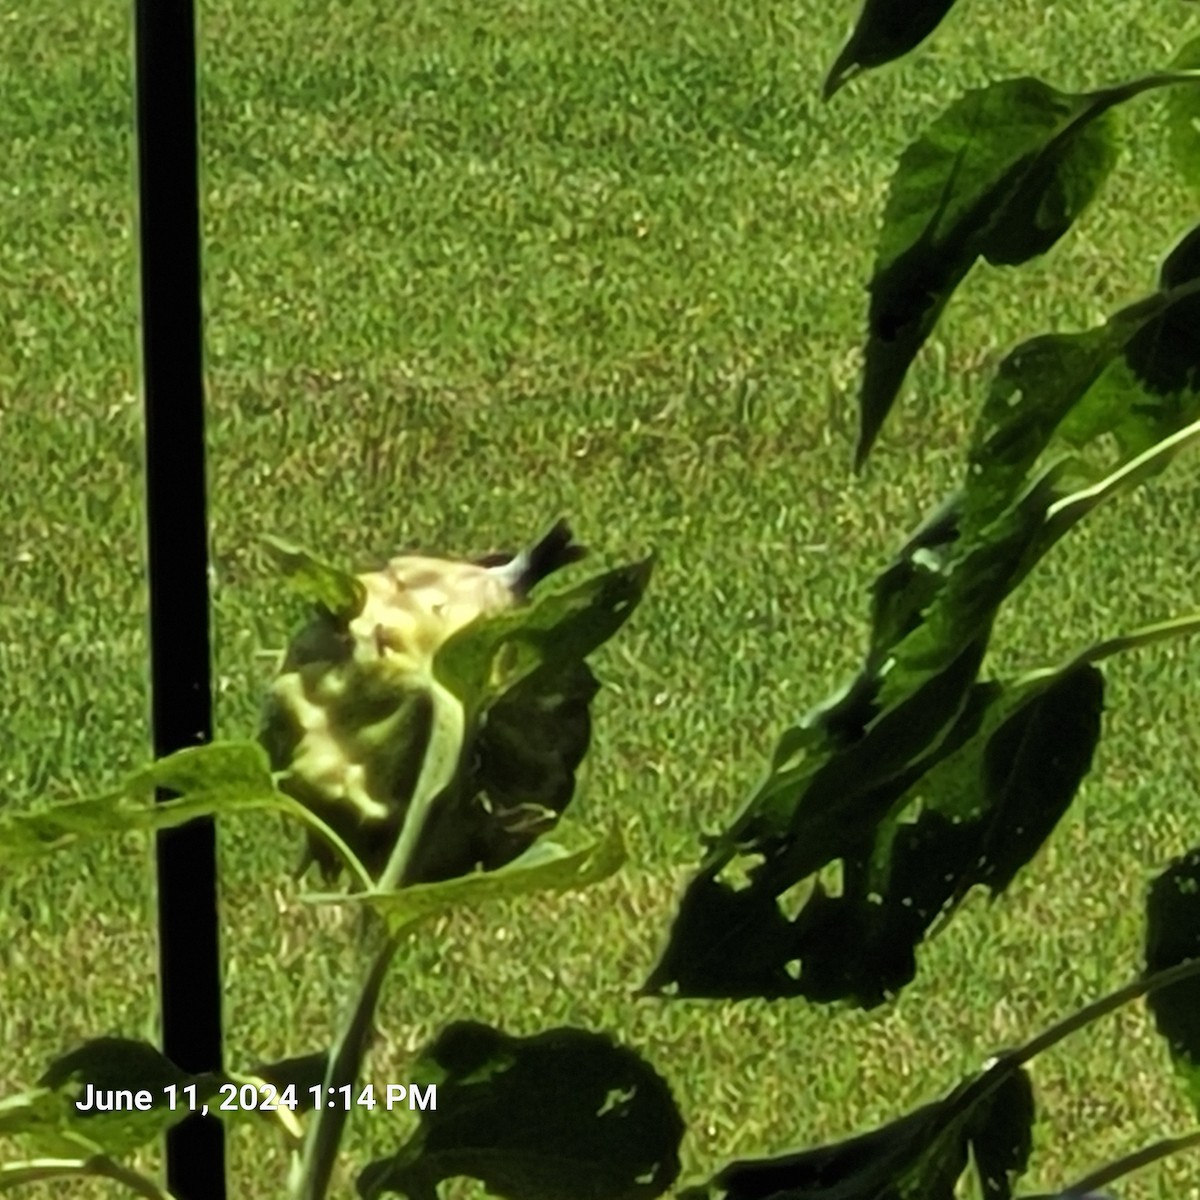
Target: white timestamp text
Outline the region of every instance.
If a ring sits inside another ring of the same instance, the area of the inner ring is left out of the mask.
[[[380,1107],[387,1111],[403,1107],[413,1110],[431,1111],[436,1109],[436,1085],[388,1084],[378,1089],[370,1083],[357,1090],[351,1085],[336,1087],[317,1085],[298,1091],[293,1083],[280,1088],[260,1080],[241,1084],[227,1083],[201,1093],[197,1084],[165,1085],[157,1102],[153,1090],[103,1089],[86,1082],[83,1096],[74,1103],[80,1112],[148,1111],[163,1103],[171,1110],[181,1108],[204,1115],[214,1111],[267,1111],[306,1109],[317,1107],[374,1109]],[[298,1099],[307,1092],[306,1100]]]

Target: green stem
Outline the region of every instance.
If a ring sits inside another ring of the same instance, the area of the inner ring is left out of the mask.
[[[356,882],[365,890],[371,890],[372,880],[361,861],[340,835],[335,832],[323,819],[300,803],[284,796],[288,803],[285,807],[289,814],[314,831],[336,850],[349,870],[356,876]]]
[[[430,681],[435,708],[433,727],[422,768],[395,848],[379,881],[368,888],[371,892],[388,893],[400,886],[409,870],[424,824],[435,800],[451,785],[458,772],[465,734],[464,706],[436,682]],[[331,1054],[324,1084],[327,1095],[337,1096],[336,1089],[356,1083],[365,1053],[373,1018],[387,970],[405,933],[383,933],[383,940],[370,965],[358,995],[345,1020]],[[332,1108],[318,1104],[301,1159],[296,1163],[289,1190],[292,1200],[324,1200],[349,1112],[337,1103]]]
[[[990,1095],[1026,1064],[1070,1035],[1136,999],[1151,992],[1200,975],[1200,957],[1140,978],[1076,1011],[1048,1028],[1020,1048],[1002,1053],[989,1067],[966,1083],[950,1101],[944,1117],[945,1125],[963,1115]]]
[[[422,833],[435,801],[451,786],[458,774],[466,738],[468,714],[463,703],[431,676],[427,682],[434,707],[433,722],[428,745],[420,774],[397,843],[377,884],[377,891],[390,892],[403,885]]]
[[[1057,538],[1094,508],[1133,485],[1143,483],[1161,470],[1178,454],[1200,440],[1200,419],[1178,430],[1125,463],[1106,477],[1092,485],[1057,501],[1048,508],[1046,515],[1046,526]]]
[[[7,1164],[0,1171],[0,1192],[24,1184],[81,1176],[108,1178],[120,1183],[145,1200],[175,1200],[174,1196],[153,1180],[132,1168],[100,1155],[84,1159],[43,1159]]]
[[[1116,636],[1094,644],[1065,663],[1052,667],[1035,669],[1019,677],[1013,684],[1017,687],[1026,686],[1039,680],[1063,674],[1077,666],[1096,663],[1114,655],[1149,645],[1170,638],[1200,633],[1200,612],[1166,620],[1142,627],[1128,634]]]
[[[302,1158],[297,1162],[289,1190],[292,1200],[324,1200],[350,1108],[336,1101],[337,1093],[330,1090],[355,1084],[369,1039],[372,1020],[386,973],[400,941],[400,936],[388,934],[373,958],[361,988],[331,1054],[325,1080],[325,1091],[336,1098],[332,1108],[318,1102]]]
[[[1066,1195],[1073,1195],[1096,1191],[1132,1172],[1143,1168],[1176,1153],[1200,1147],[1200,1130],[1179,1137],[1163,1139],[1112,1162],[1084,1177],[1064,1190]]]
[[[132,1168],[106,1158],[91,1161],[90,1171],[95,1174],[122,1183],[136,1194],[150,1200],[174,1200],[174,1194],[161,1187],[154,1181]]]

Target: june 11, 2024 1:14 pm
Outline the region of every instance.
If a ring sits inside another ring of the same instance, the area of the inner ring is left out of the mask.
[[[382,1100],[377,1099],[374,1085],[367,1084],[353,1099],[351,1085],[334,1088],[316,1084],[307,1089],[312,1098],[312,1104],[305,1107],[341,1107],[347,1111],[352,1107],[372,1109],[381,1104],[387,1112],[402,1106],[407,1097],[409,1110],[431,1111],[436,1109],[436,1084],[430,1084],[423,1089],[417,1085],[388,1084],[383,1090]],[[217,1107],[223,1111],[255,1110],[272,1111],[297,1108],[297,1091],[294,1083],[278,1090],[273,1084],[264,1083],[223,1084],[216,1090],[223,1098]],[[88,1082],[81,1099],[75,1102],[80,1112],[149,1111],[156,1104],[151,1090],[98,1089]],[[162,1087],[162,1098],[172,1111],[179,1107],[180,1099],[190,1111],[208,1115],[209,1103],[198,1100],[197,1084],[189,1084],[182,1087],[173,1084]]]

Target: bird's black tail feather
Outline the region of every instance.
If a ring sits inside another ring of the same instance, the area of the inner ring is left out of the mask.
[[[526,592],[543,579],[562,568],[586,557],[587,549],[573,540],[573,535],[566,519],[561,518],[538,543],[525,553],[526,561],[520,582],[521,590]]]
[[[535,585],[558,570],[585,557],[588,549],[574,541],[566,518],[559,520],[535,545],[515,555],[508,553],[493,553],[476,558],[472,561],[495,572],[519,597],[525,597]]]

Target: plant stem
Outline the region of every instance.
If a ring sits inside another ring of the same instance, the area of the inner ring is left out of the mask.
[[[1126,1175],[1167,1157],[1172,1154],[1200,1147],[1200,1130],[1173,1138],[1162,1139],[1108,1164],[1084,1177],[1064,1190],[1065,1195],[1083,1194],[1095,1191]]]
[[[434,700],[434,720],[427,752],[396,845],[380,879],[367,890],[387,894],[403,884],[432,805],[458,775],[465,738],[465,715],[462,703],[433,680],[430,687]],[[387,932],[382,920],[376,924],[383,939],[368,968],[361,989],[346,1018],[330,1056],[324,1084],[326,1095],[336,1097],[336,1089],[355,1084],[366,1050],[375,1011],[385,976],[405,931]],[[349,1111],[335,1101],[333,1108],[318,1103],[302,1156],[294,1165],[289,1191],[292,1200],[324,1200]]]
[[[92,1173],[109,1178],[123,1184],[136,1194],[150,1200],[174,1200],[174,1195],[151,1179],[132,1168],[108,1158],[103,1158],[90,1161],[89,1169]]]
[[[1054,531],[1056,536],[1070,528],[1083,516],[1105,501],[1117,495],[1128,486],[1143,483],[1159,471],[1178,454],[1200,440],[1200,419],[1176,431],[1122,465],[1103,479],[1077,492],[1059,499],[1048,508],[1045,519],[1047,528]]]
[[[355,1083],[365,1052],[374,1013],[386,974],[400,941],[400,935],[387,934],[371,963],[359,993],[332,1051],[324,1085],[326,1092]],[[341,1104],[335,1098],[332,1107],[317,1103],[313,1126],[306,1141],[302,1158],[297,1160],[289,1190],[292,1200],[324,1200],[350,1108]]]
[[[1143,995],[1193,977],[1200,976],[1200,958],[1187,960],[1171,967],[1137,979],[1076,1011],[1039,1034],[1020,1048],[1003,1053],[979,1074],[963,1085],[950,1102],[943,1119],[946,1124],[965,1113],[986,1098],[1028,1062],[1070,1035]]]
[[[0,1169],[0,1192],[21,1184],[85,1176],[108,1178],[120,1183],[145,1200],[175,1200],[174,1196],[152,1179],[132,1168],[104,1156],[94,1156],[89,1158],[67,1159],[48,1158],[7,1164]]]

